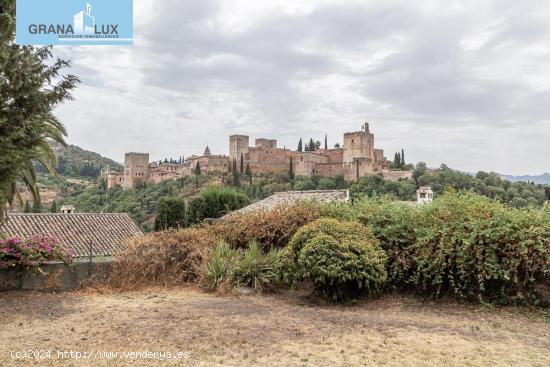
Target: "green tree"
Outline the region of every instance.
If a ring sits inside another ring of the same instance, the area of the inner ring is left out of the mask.
[[[326,150],[328,149],[328,145],[327,134],[325,134],[324,143],[324,149]]]
[[[240,173],[241,175],[244,174],[244,157],[243,153],[241,153],[240,160]]]
[[[206,200],[201,196],[193,198],[189,203],[188,214],[188,224],[197,224],[201,222],[206,218],[207,218],[207,214],[208,210]]]
[[[304,151],[303,150],[302,143],[302,139],[300,138],[298,145],[297,151],[300,152]]]
[[[201,172],[200,163],[198,159],[195,167],[194,172],[194,173],[196,177],[196,186],[198,189],[199,185],[199,177],[201,174]]]
[[[400,163],[401,167],[404,167],[406,163],[405,162],[405,158],[404,149],[402,149],[401,156],[401,161]]]
[[[51,213],[57,213],[58,211],[57,204],[55,200],[54,200],[51,205],[50,210]]]
[[[186,208],[185,201],[180,198],[172,198],[164,197],[159,200],[157,208],[157,213],[154,227],[156,231],[169,229],[170,228],[178,228],[186,226]]]
[[[28,200],[25,201],[24,209],[24,213],[31,213],[32,211],[31,205],[30,204]]]
[[[245,173],[249,180],[249,185],[252,185],[252,171],[251,171],[249,163],[247,163],[245,171]]]
[[[62,59],[52,60],[53,56],[51,46],[37,48],[15,44],[15,0],[2,0],[0,4],[0,209],[0,220],[3,220],[5,203],[11,203],[17,192],[15,183],[20,179],[28,188],[34,202],[40,203],[40,197],[36,182],[34,163],[36,160],[55,175],[56,158],[54,152],[48,143],[49,138],[64,145],[65,129],[52,113],[55,106],[65,100],[71,99],[70,92],[79,81],[75,76],[61,74],[69,66],[69,62]]]
[[[41,202],[39,201],[33,201],[32,212],[35,213],[41,213],[42,211]]]
[[[237,187],[240,186],[240,181],[239,174],[237,170],[237,162],[235,158],[233,159],[232,170],[232,185]]]

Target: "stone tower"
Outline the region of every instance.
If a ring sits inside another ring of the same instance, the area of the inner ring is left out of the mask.
[[[240,160],[241,154],[245,155],[248,151],[249,143],[249,137],[245,135],[231,135],[229,138],[229,153],[230,163],[234,159]]]
[[[149,153],[138,153],[132,152],[125,154],[125,167],[124,176],[123,187],[128,188],[135,188],[139,184],[143,183],[148,179],[149,171]]]
[[[344,172],[345,178],[349,180],[354,180],[361,176],[374,172],[375,160],[376,160],[374,146],[374,134],[370,133],[369,124],[365,121],[362,131],[350,132],[344,134],[343,158]]]

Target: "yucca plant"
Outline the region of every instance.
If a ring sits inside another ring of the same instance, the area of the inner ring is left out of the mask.
[[[277,287],[278,275],[278,271],[280,264],[279,250],[272,249],[265,254],[260,247],[255,241],[251,241],[247,249],[243,253],[242,257],[236,264],[233,276],[238,286],[245,286],[253,288],[258,291],[272,291]]]
[[[207,290],[211,291],[217,288],[222,283],[231,281],[231,278],[233,273],[234,265],[238,257],[238,251],[231,248],[228,244],[223,241],[219,241],[214,247],[210,259],[202,266],[202,286]]]

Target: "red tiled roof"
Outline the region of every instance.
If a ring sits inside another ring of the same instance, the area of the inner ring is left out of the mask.
[[[0,233],[24,238],[39,235],[54,237],[58,239],[64,247],[73,249],[76,257],[84,257],[89,256],[91,243],[92,249],[92,256],[111,256],[122,250],[127,240],[132,237],[142,235],[140,230],[127,214],[123,213],[76,213],[72,214],[44,213],[11,213],[0,227]]]
[[[311,190],[309,191],[295,191],[277,192],[270,196],[264,199],[228,214],[229,215],[236,213],[244,213],[256,210],[270,210],[282,204],[291,204],[298,201],[303,201],[314,200],[320,202],[345,201],[349,199],[349,192],[346,190]]]

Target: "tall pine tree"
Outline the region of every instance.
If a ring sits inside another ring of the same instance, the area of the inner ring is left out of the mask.
[[[294,169],[293,165],[293,161],[292,157],[290,157],[289,166],[288,175],[289,173],[289,177],[292,181],[295,177]]]
[[[324,149],[326,150],[328,149],[328,145],[327,134],[325,134],[324,145]]]
[[[302,152],[303,151],[302,140],[300,137],[297,150],[298,152]]]

